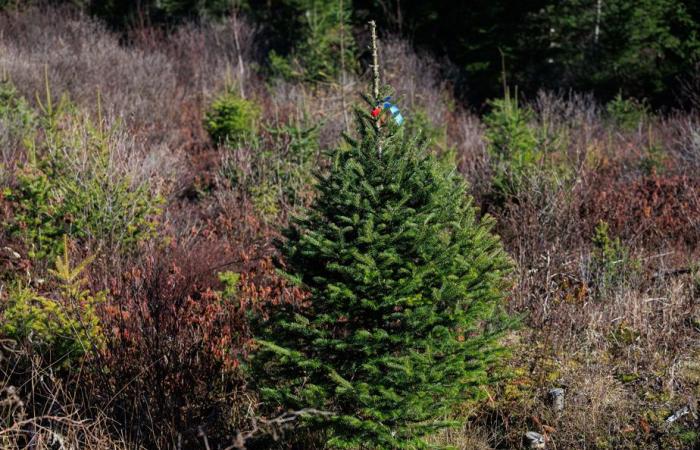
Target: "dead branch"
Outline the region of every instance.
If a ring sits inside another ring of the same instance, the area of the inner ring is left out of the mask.
[[[225,450],[246,450],[246,442],[252,439],[268,435],[272,436],[273,440],[278,440],[282,433],[286,430],[292,428],[294,422],[298,421],[302,417],[314,416],[329,417],[334,415],[333,413],[312,408],[305,408],[300,410],[287,412],[273,419],[269,419],[260,418],[252,420],[252,429],[245,431],[238,432],[234,442],[231,446],[225,448]]]

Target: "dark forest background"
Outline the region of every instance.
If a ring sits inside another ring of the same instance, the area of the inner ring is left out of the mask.
[[[592,92],[601,100],[608,100],[619,94],[646,100],[655,107],[688,106],[689,101],[683,87],[692,81],[700,56],[700,2],[689,0],[536,0],[518,1],[496,0],[448,1],[392,0],[81,0],[55,2],[72,3],[107,21],[114,29],[125,29],[146,24],[168,27],[183,21],[222,16],[240,9],[263,29],[263,62],[269,67],[269,54],[286,56],[302,46],[316,47],[316,52],[331,51],[334,37],[340,27],[356,37],[355,56],[366,57],[366,21],[375,18],[383,33],[397,33],[406,38],[418,49],[451,61],[442,68],[460,97],[476,108],[502,92],[502,73],[505,68],[509,84],[519,86],[521,93],[534,95],[538,89]],[[5,0],[6,6],[12,7],[14,2]]]

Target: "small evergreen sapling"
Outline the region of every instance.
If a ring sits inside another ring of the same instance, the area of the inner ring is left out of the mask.
[[[311,299],[304,305],[278,305],[258,328],[259,347],[250,364],[254,380],[271,414],[310,407],[333,415],[305,415],[304,423],[325,446],[333,448],[425,448],[424,436],[455,423],[447,419],[455,406],[480,396],[481,386],[489,382],[489,368],[502,352],[497,339],[510,322],[499,311],[510,263],[497,237],[491,233],[492,219],[478,219],[462,178],[426,151],[418,138],[408,136],[390,120],[382,124],[363,111],[356,112],[358,140],[348,139],[348,145],[334,152],[329,173],[319,177],[317,198],[304,217],[293,221],[279,247],[285,258],[287,274],[307,288]]]
[[[89,241],[96,242],[112,250],[130,251],[154,235],[162,201],[148,181],[133,181],[126,169],[116,164],[117,126],[107,127],[101,115],[101,102],[98,94],[98,119],[93,119],[88,113],[79,111],[65,96],[54,104],[47,76],[46,81],[46,96],[43,101],[37,96],[38,112],[31,114],[33,124],[25,139],[28,153],[27,161],[17,166],[13,175],[14,181],[3,190],[3,194],[9,201],[12,213],[2,224],[10,234],[22,238],[30,249],[29,256],[36,260],[57,255],[62,251],[62,237],[67,236],[82,243]]]
[[[85,287],[84,269],[93,261],[91,256],[75,266],[71,265],[67,235],[63,235],[63,253],[55,258],[55,269],[48,269],[57,284],[46,293],[41,293],[29,285],[21,284],[9,285],[7,301],[0,305],[0,337],[8,337],[17,341],[27,341],[31,343],[34,350],[61,367],[69,367],[84,356],[103,349],[105,344],[105,340],[96,307],[107,300],[107,293],[103,291],[92,292]]]

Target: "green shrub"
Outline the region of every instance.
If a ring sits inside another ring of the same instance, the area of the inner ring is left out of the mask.
[[[272,77],[278,77],[285,80],[293,80],[300,77],[302,74],[298,73],[292,65],[290,58],[284,56],[273,50],[271,50],[268,55],[268,64]]]
[[[53,199],[51,179],[43,172],[30,164],[15,174],[18,179],[15,187],[7,190],[6,196],[13,204],[13,216],[7,225],[7,229],[12,234],[22,237],[30,246],[30,257],[41,258],[49,254],[55,254],[59,248],[60,237],[64,234],[64,225],[62,220],[55,219],[64,217],[61,213],[61,204]]]
[[[665,151],[660,145],[652,143],[645,148],[645,151],[640,161],[640,168],[645,175],[649,176],[662,173],[665,167],[666,155]]]
[[[412,135],[416,135],[420,134],[426,141],[426,147],[432,150],[436,155],[444,156],[453,153],[455,150],[449,146],[447,135],[447,124],[436,125],[425,110],[420,109],[413,111],[405,125],[407,132]]]
[[[648,176],[663,173],[667,156],[662,145],[658,144],[655,140],[652,133],[651,126],[649,128],[649,144],[645,147],[644,152],[640,161],[640,168],[644,174]]]
[[[626,131],[634,131],[645,121],[649,114],[649,107],[644,103],[632,98],[624,99],[619,92],[614,99],[607,103],[606,108],[608,119],[612,125]]]
[[[36,122],[36,115],[25,100],[17,91],[13,84],[8,80],[0,80],[0,120],[4,123],[16,126],[23,130],[29,129]]]
[[[489,369],[502,352],[497,339],[509,323],[500,313],[499,305],[506,287],[504,277],[511,265],[497,237],[491,233],[492,219],[479,220],[461,177],[392,123],[380,127],[368,113],[358,110],[357,141],[348,139],[348,145],[335,151],[329,173],[320,177],[312,206],[285,231],[286,240],[279,244],[289,278],[302,284],[311,296],[305,305],[283,304],[269,308],[270,317],[257,327],[258,349],[251,362],[251,380],[257,387],[264,402],[264,415],[311,408],[325,413],[304,415],[295,430],[297,436],[314,431],[320,445],[330,448],[366,448],[387,449],[428,447],[422,437],[455,423],[446,419],[458,405],[483,396],[482,385],[491,381]]]
[[[280,212],[280,205],[282,198],[278,186],[272,184],[272,180],[266,179],[250,187],[249,192],[251,200],[259,217],[266,221],[272,221],[277,217]]]
[[[225,271],[218,274],[219,281],[224,285],[224,289],[221,293],[223,298],[229,300],[236,300],[239,289],[239,285],[241,277],[239,273],[234,272],[230,271]]]
[[[242,98],[232,91],[228,91],[215,99],[205,117],[204,122],[205,127],[213,141],[219,144],[228,144],[234,146],[250,141],[256,136],[261,116],[260,108],[253,102]]]
[[[519,106],[517,98],[511,97],[507,90],[504,98],[490,101],[491,111],[485,115],[487,149],[493,161],[493,177],[492,182],[495,193],[501,200],[519,192],[524,178],[532,172],[543,158],[543,154],[538,145],[537,136],[529,124],[533,119],[533,114],[531,110]]]
[[[623,284],[639,271],[640,267],[640,261],[631,256],[628,248],[623,245],[619,238],[611,239],[609,232],[609,224],[601,220],[595,228],[592,240],[593,248],[591,260],[591,274],[593,278],[594,287],[600,295],[615,287]]]
[[[19,95],[14,86],[9,80],[0,80],[0,185],[6,186],[11,182],[12,168],[21,158],[22,149],[31,139],[34,134],[37,120],[36,115],[24,98]]]
[[[319,138],[319,126],[309,126],[302,123],[292,122],[267,128],[271,138],[272,147],[276,157],[270,157],[270,173],[276,185],[281,186],[282,199],[287,205],[294,206],[304,205],[308,201],[311,194],[312,186],[315,182],[314,171],[317,167],[320,155]]]
[[[95,307],[106,300],[106,292],[102,291],[92,293],[84,288],[85,281],[81,278],[83,271],[92,259],[86,259],[76,267],[71,267],[69,257],[67,240],[64,235],[63,255],[55,259],[55,269],[50,271],[58,284],[55,291],[43,296],[33,288],[19,284],[12,285],[9,291],[7,303],[2,309],[0,331],[3,335],[18,341],[27,340],[43,355],[54,361],[63,360],[62,365],[66,366],[86,354],[104,348],[104,337]]]
[[[486,143],[492,166],[491,192],[492,200],[497,204],[503,204],[506,200],[517,201],[521,198],[519,194],[527,194],[557,191],[572,181],[574,172],[568,160],[567,147],[569,128],[553,123],[547,114],[537,115],[531,108],[520,106],[516,97],[511,97],[507,88],[504,97],[489,102],[491,109],[484,117]]]
[[[351,72],[357,67],[354,39],[351,30],[352,1],[348,1],[344,4],[335,0],[292,0],[286,2],[297,17],[294,21],[296,38],[291,53],[286,58],[273,51],[269,55],[269,63],[272,74],[283,78],[317,82],[333,82],[338,80],[344,62],[346,71]]]
[[[5,193],[12,206],[12,215],[5,225],[10,233],[25,240],[30,248],[30,257],[37,258],[57,254],[61,248],[61,238],[64,234],[81,241],[92,240],[111,249],[132,249],[135,245],[153,235],[162,200],[152,192],[148,182],[133,183],[127,174],[119,172],[114,166],[112,155],[115,129],[105,130],[101,121],[94,123],[87,114],[75,112],[65,99],[55,106],[48,99],[37,118],[42,134],[41,139],[36,139],[30,147],[29,161],[16,169],[15,182]]]

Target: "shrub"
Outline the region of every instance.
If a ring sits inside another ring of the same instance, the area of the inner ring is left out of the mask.
[[[15,171],[16,182],[5,192],[12,205],[12,216],[6,224],[10,233],[23,238],[31,248],[30,255],[35,258],[57,254],[61,247],[61,237],[66,234],[75,239],[96,241],[113,249],[130,249],[153,234],[161,200],[158,196],[153,194],[147,182],[133,183],[127,175],[120,172],[114,165],[112,136],[116,129],[105,129],[101,120],[96,123],[86,114],[75,111],[65,99],[53,106],[49,95],[38,118],[43,137],[32,142],[28,161]]]
[[[654,174],[629,180],[622,177],[618,170],[599,174],[592,185],[595,186],[584,200],[580,215],[590,234],[598,221],[603,220],[609,224],[611,233],[625,240],[631,240],[649,248],[663,248],[669,245],[681,245],[689,249],[695,249],[700,241],[700,229],[697,218],[700,213],[700,181],[692,177],[662,175]]]
[[[66,366],[86,354],[104,348],[104,338],[96,309],[98,305],[106,300],[106,292],[100,291],[92,293],[84,288],[85,282],[82,274],[86,266],[92,261],[90,257],[73,268],[70,263],[67,239],[64,236],[62,256],[55,258],[55,270],[49,270],[58,283],[56,290],[45,296],[28,286],[17,284],[13,286],[8,294],[8,300],[2,312],[2,321],[0,328],[2,334],[18,341],[29,340],[36,349],[53,361],[62,361],[61,365]]]
[[[345,4],[332,0],[292,0],[286,2],[297,16],[294,22],[294,32],[297,36],[291,54],[286,58],[273,51],[269,53],[269,64],[273,74],[288,79],[295,79],[316,82],[332,82],[337,80],[342,70],[350,72],[357,67],[354,40],[351,32],[352,26],[351,22],[352,4],[349,0]]]
[[[414,111],[406,124],[406,128],[409,134],[421,134],[426,141],[426,146],[440,156],[448,158],[454,157],[455,149],[451,147],[448,141],[447,128],[447,124],[436,125],[431,118],[426,110],[419,109]]]
[[[253,102],[240,97],[232,91],[228,91],[215,99],[205,117],[204,121],[205,127],[213,141],[219,144],[228,144],[235,146],[253,139],[257,132],[261,114],[260,108]]]
[[[281,55],[274,50],[271,50],[268,55],[268,63],[271,73],[275,76],[287,80],[291,80],[299,76],[299,75],[292,66],[292,64],[289,59]]]
[[[314,433],[320,444],[334,448],[408,448],[425,446],[424,436],[454,423],[446,419],[456,406],[483,395],[482,385],[490,381],[488,369],[501,353],[497,338],[509,322],[498,312],[506,273],[511,265],[496,236],[491,233],[491,219],[478,220],[464,183],[453,168],[443,164],[392,123],[381,126],[368,113],[357,112],[359,141],[348,139],[348,145],[334,152],[329,173],[319,178],[317,196],[307,212],[285,231],[286,240],[278,245],[286,260],[285,273],[309,290],[309,302],[271,306],[269,320],[262,321],[257,329],[258,349],[251,363],[251,381],[259,388],[267,416],[310,407],[320,413],[303,415],[301,428]]]
[[[609,120],[613,126],[618,127],[626,131],[632,131],[636,130],[649,114],[647,105],[633,98],[623,98],[619,92],[614,99],[607,103],[606,108]]]
[[[317,167],[320,155],[319,140],[318,134],[319,126],[310,126],[297,122],[292,122],[267,128],[270,134],[272,146],[276,155],[271,155],[270,174],[272,179],[282,192],[282,199],[286,204],[294,206],[304,205],[310,197],[310,186],[315,183],[313,172]]]
[[[36,115],[27,103],[25,99],[18,94],[13,84],[8,80],[0,80],[0,185],[6,186],[9,182],[10,168],[17,163],[22,145],[32,136],[36,122]]]
[[[524,178],[534,169],[543,156],[539,149],[536,136],[528,123],[533,119],[531,110],[519,106],[517,99],[510,96],[507,90],[504,98],[490,101],[491,111],[483,118],[487,128],[485,135],[488,144],[487,149],[494,163],[494,171],[492,184],[496,194],[501,200],[519,192]]]
[[[318,127],[296,122],[266,127],[263,136],[249,149],[237,149],[227,156],[222,169],[222,175],[232,186],[251,199],[259,216],[267,221],[273,220],[282,210],[295,209],[308,203],[311,196],[311,187],[315,182],[313,172],[319,162],[320,152],[318,138]]]
[[[652,133],[651,127],[649,127],[649,143],[644,147],[642,156],[640,160],[640,168],[645,176],[650,176],[663,173],[665,169],[665,164],[668,160],[668,156],[662,146],[656,142]]]
[[[250,192],[251,200],[257,214],[264,220],[268,222],[272,221],[277,217],[280,212],[280,196],[277,187],[272,184],[271,180],[262,180],[260,183],[250,187]]]
[[[592,238],[593,250],[591,259],[593,282],[599,294],[623,283],[630,278],[633,273],[639,271],[639,262],[630,256],[629,251],[621,242],[619,238],[612,239],[609,234],[609,226],[607,222],[601,220],[596,227]]]
[[[153,248],[144,259],[135,263],[117,277],[107,274],[111,281],[114,300],[105,307],[105,329],[109,331],[104,363],[111,378],[124,382],[105,383],[101,372],[96,372],[92,382],[99,386],[98,394],[109,406],[108,414],[120,421],[120,431],[145,448],[201,448],[202,439],[197,432],[205,433],[212,448],[223,448],[226,441],[242,424],[252,406],[253,397],[246,389],[238,368],[239,360],[246,351],[245,344],[249,338],[247,315],[250,307],[246,302],[252,284],[260,281],[253,272],[261,267],[259,259],[253,255],[252,244],[237,251],[249,258],[249,267],[244,269],[241,255],[232,253],[229,244],[220,240],[205,241],[197,240],[182,248],[174,243],[164,248]],[[242,273],[227,272],[217,275],[213,267],[233,266]],[[270,283],[259,287],[271,293]],[[245,218],[240,217],[235,226],[240,227]]]
[[[18,125],[20,129],[25,129],[30,127],[34,122],[36,118],[33,110],[29,106],[25,99],[19,95],[13,84],[8,80],[0,80],[0,119],[4,122],[9,121],[11,125]]]

